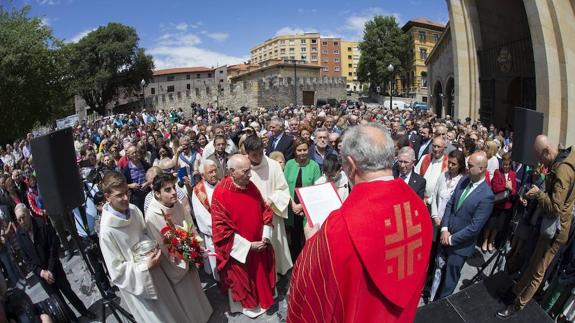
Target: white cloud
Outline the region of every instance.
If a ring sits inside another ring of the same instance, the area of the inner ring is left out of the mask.
[[[228,33],[220,32],[215,32],[213,33],[206,33],[206,36],[218,42],[223,42],[228,39],[229,35]]]
[[[362,38],[364,29],[367,22],[371,20],[374,16],[378,15],[385,16],[394,16],[399,23],[400,19],[400,15],[397,13],[391,13],[384,10],[381,8],[376,7],[367,9],[360,13],[355,13],[351,15],[345,19],[345,23],[343,29],[353,33],[352,37]]]
[[[182,31],[183,27],[181,24],[169,24],[172,26],[168,30],[164,29],[164,34],[157,38],[155,44],[147,52],[154,57],[155,68],[159,69],[179,67],[198,66],[212,67],[228,64],[237,64],[249,60],[249,56],[239,57],[218,52],[198,46],[202,43],[202,37],[207,37],[219,42],[222,42],[228,39],[229,34],[221,32],[209,32],[205,30],[194,32],[189,32]],[[188,24],[186,29],[195,28],[201,26],[201,22],[193,25]]]
[[[51,6],[53,5],[60,4],[60,1],[58,0],[37,0],[37,3],[40,5],[47,5]]]
[[[180,23],[176,25],[175,28],[180,31],[187,31],[188,27],[188,24],[186,23]]]
[[[158,46],[147,51],[149,54],[153,55],[155,67],[159,69],[179,67],[198,66],[212,67],[219,66],[226,64],[237,64],[249,60],[249,56],[241,57],[233,56],[194,46]]]
[[[81,39],[91,32],[96,30],[96,28],[91,28],[93,29],[88,29],[81,32],[75,35],[69,40],[68,40],[65,42],[72,43],[76,43]]]
[[[308,28],[304,29],[305,28],[297,27],[285,26],[276,31],[276,36],[283,35],[303,34],[304,33],[316,32],[318,31],[312,28]]]
[[[51,19],[46,17],[43,17],[39,20],[41,20],[41,24],[45,26],[50,27],[51,25]]]

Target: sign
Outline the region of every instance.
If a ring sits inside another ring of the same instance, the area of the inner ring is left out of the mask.
[[[78,114],[74,114],[61,119],[58,119],[56,122],[57,129],[61,129],[74,126],[76,122],[79,122],[79,116]]]

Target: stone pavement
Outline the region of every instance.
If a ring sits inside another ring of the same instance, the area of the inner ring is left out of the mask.
[[[241,314],[229,315],[228,310],[227,298],[220,291],[217,285],[213,279],[200,270],[200,275],[203,287],[214,309],[214,313],[208,322],[213,323],[227,322],[234,323],[268,323],[285,322],[286,318],[287,303],[285,296],[289,282],[289,274],[281,279],[278,284],[278,296],[276,304],[265,314],[255,319],[251,319]],[[93,322],[99,322],[101,314],[101,298],[95,285],[92,281],[84,264],[78,253],[68,262],[61,258],[68,278],[73,288],[88,307],[98,315],[98,319]],[[463,269],[461,278],[456,291],[459,291],[463,283],[469,280],[478,272],[478,268],[488,259],[491,254],[482,255],[480,252],[476,252],[473,256],[469,258]],[[29,275],[27,280],[28,284],[26,291],[35,303],[44,300],[47,296],[38,281],[33,275]],[[108,310],[107,315],[106,322],[117,322]],[[81,318],[80,322],[91,322],[85,318]],[[488,274],[492,266],[491,264],[484,273]],[[420,306],[425,304],[421,301]],[[120,304],[125,308],[125,304]]]

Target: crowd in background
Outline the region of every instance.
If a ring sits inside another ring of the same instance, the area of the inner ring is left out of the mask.
[[[544,192],[548,168],[543,164],[528,166],[512,160],[513,132],[469,119],[456,120],[449,116],[441,118],[428,111],[390,110],[376,105],[354,104],[349,106],[300,107],[294,106],[232,111],[194,105],[187,113],[181,110],[163,111],[146,111],[112,115],[95,121],[77,123],[73,128],[78,165],[83,169],[87,199],[88,228],[84,227],[78,212],[69,215],[86,239],[98,234],[98,216],[104,201],[97,187],[99,176],[109,170],[120,171],[127,180],[130,193],[130,202],[144,211],[152,183],[146,174],[150,168],[156,166],[164,172],[177,175],[179,188],[190,196],[194,186],[201,178],[201,162],[209,159],[216,165],[218,180],[226,176],[228,158],[237,153],[246,154],[244,143],[249,136],[259,136],[263,142],[266,154],[282,166],[292,199],[289,208],[289,215],[285,222],[291,258],[295,262],[305,242],[304,229],[306,222],[303,209],[294,190],[300,187],[332,181],[343,201],[353,188],[342,170],[342,162],[339,157],[342,133],[348,128],[359,124],[380,123],[388,127],[396,147],[394,177],[403,179],[426,203],[436,229],[428,282],[423,298],[429,302],[454,292],[440,293],[445,282],[437,281],[436,264],[441,252],[441,230],[443,216],[458,183],[469,173],[470,156],[482,152],[486,161],[484,177],[494,196],[492,211],[487,222],[477,232],[474,252],[488,254],[507,247],[507,271],[516,278],[526,271],[536,247],[543,220],[535,199],[526,198],[525,193],[535,185]],[[53,227],[63,251],[63,256],[69,259],[74,253],[75,245],[71,243],[62,216],[47,213],[42,202],[42,187],[38,185],[33,166],[31,145],[32,133],[0,148],[0,214],[1,218],[0,259],[8,284],[21,289],[26,283],[27,265],[23,263],[19,245],[14,237],[20,228],[14,209],[20,204],[25,204],[32,216],[47,220]],[[536,298],[551,315],[572,319],[574,315],[571,293],[575,285],[575,249],[571,238],[559,251],[546,273],[545,280]]]

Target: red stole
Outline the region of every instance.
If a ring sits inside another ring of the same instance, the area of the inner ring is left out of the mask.
[[[193,190],[196,196],[200,202],[206,209],[209,213],[210,211],[210,204],[207,193],[205,187],[205,183],[203,179],[202,179],[194,186]]]
[[[254,308],[258,306],[265,309],[269,308],[274,304],[273,291],[276,281],[275,258],[273,248],[269,245],[265,250],[258,252],[249,252],[245,264],[239,262],[230,256],[235,232],[250,241],[262,241],[263,225],[271,225],[273,212],[265,203],[258,189],[251,181],[245,189],[235,186],[231,177],[225,176],[216,188],[213,195],[211,208],[213,240],[217,257],[217,267],[221,276],[220,286],[225,293],[230,288],[233,300],[241,303],[244,308]]]
[[[432,226],[427,208],[414,192],[401,179],[390,181],[376,181],[356,185],[340,210],[333,212],[316,235],[307,242],[293,269],[288,306],[288,322],[407,322],[413,321],[425,279],[429,260],[432,237]]]
[[[432,159],[432,154],[430,153],[424,156],[420,170],[420,174],[418,175],[424,176],[431,163]],[[448,168],[448,159],[445,154],[442,159],[442,161],[441,172],[445,172]]]

